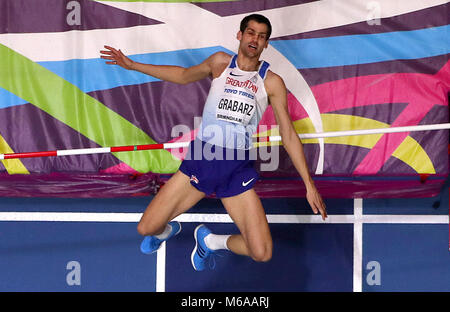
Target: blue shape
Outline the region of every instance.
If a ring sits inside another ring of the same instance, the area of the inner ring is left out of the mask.
[[[422,198],[404,198],[364,199],[363,206],[363,213],[369,215],[436,215],[448,215],[449,211],[449,190],[445,188],[439,196]],[[435,204],[439,202],[439,205]]]
[[[153,196],[146,196],[144,197],[118,198],[2,198],[0,206],[0,212],[97,212],[112,213],[116,212],[125,213],[142,213],[146,208],[153,198]],[[289,215],[293,214],[302,215],[311,215],[312,211],[306,199],[307,198],[260,198],[267,214],[282,214]],[[218,198],[204,198],[192,207],[187,213],[209,213],[213,214],[220,213],[224,214],[227,212]],[[333,215],[338,215],[353,214],[353,199],[337,199],[323,198],[327,207],[328,214]]]
[[[294,214],[299,215],[312,215],[312,211],[310,206],[306,199],[306,198],[284,198],[261,198],[262,204],[265,210],[266,214],[279,214],[290,215]],[[328,215],[338,215],[353,214],[353,199],[341,199],[323,198],[327,208]],[[187,213],[209,213],[213,214],[218,213],[227,213],[220,200],[215,198],[204,198],[191,208]]]
[[[0,291],[16,292],[33,291],[45,292],[50,291],[74,292],[109,291],[156,291],[156,255],[144,255],[138,250],[141,238],[137,232],[135,223],[69,222],[2,222],[2,238],[0,242],[0,274]],[[76,281],[69,273],[80,273],[80,285],[69,285],[68,281]],[[67,265],[73,261],[79,262],[80,271],[74,271],[75,268]]]
[[[126,70],[118,66],[105,64],[105,59],[99,59],[77,60],[72,60],[57,62],[41,62],[39,64],[73,84],[86,93],[98,90],[103,90],[128,85],[134,85],[151,82],[160,80],[150,76],[139,72]],[[132,60],[142,63],[158,65],[173,65],[187,67],[199,64],[212,54],[219,51],[227,51],[220,47],[212,47],[208,48],[182,50],[167,52],[142,54],[129,56]]]
[[[315,68],[361,64],[395,60],[400,59],[415,59],[435,56],[450,53],[450,40],[448,39],[450,26],[447,25],[431,28],[415,30],[363,35],[354,35],[307,39],[291,40],[279,40],[271,41],[271,45],[288,58],[291,63],[297,68]]]
[[[231,62],[229,67],[231,68],[235,68],[236,66],[237,55],[234,55],[231,60]]]
[[[2,198],[0,206],[0,212],[81,212],[126,213],[142,213],[148,205],[152,198],[151,196],[147,196],[143,197],[117,198],[30,198]]]
[[[229,252],[219,251],[224,256],[216,258],[215,270],[206,269],[201,272],[195,272],[191,265],[190,256],[195,244],[193,236],[195,224],[183,223],[183,231],[176,237],[169,241],[166,247],[166,291],[209,292],[227,292],[264,291],[274,292],[305,291],[352,291],[353,249],[353,224],[270,224],[274,244],[273,257],[269,262],[263,263],[255,262],[248,257],[235,255]],[[214,234],[239,233],[234,224],[215,224],[206,224]]]
[[[363,229],[363,291],[372,292],[409,292],[424,291],[431,292],[436,291],[443,292],[450,291],[450,272],[449,231],[448,224],[364,224]],[[374,280],[371,276],[367,279],[369,272],[375,273],[372,268],[366,269],[367,264],[372,261],[377,261],[379,265],[380,285],[372,285]]]
[[[203,223],[194,230],[194,234],[196,245],[194,249],[191,254],[191,259],[193,268],[197,271],[202,271],[206,268],[213,269],[215,268],[215,263],[214,258],[216,253],[219,252],[208,248],[205,241],[205,237],[211,234],[211,232]]]
[[[28,102],[24,100],[12,93],[2,88],[0,88],[0,109],[18,105],[22,105],[27,103]]]

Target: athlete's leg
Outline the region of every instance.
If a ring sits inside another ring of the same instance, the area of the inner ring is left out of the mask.
[[[269,261],[272,256],[272,238],[266,216],[261,202],[255,190],[251,189],[236,196],[223,198],[221,200],[228,213],[242,233],[238,235],[233,235],[228,239],[227,244],[228,248],[233,252],[237,254],[249,256],[256,261]]]
[[[137,227],[138,233],[144,236],[153,235],[157,235],[163,232],[168,222],[189,209],[205,196],[205,193],[199,191],[190,184],[190,178],[180,171],[177,171],[158,192],[152,200],[143,214]]]

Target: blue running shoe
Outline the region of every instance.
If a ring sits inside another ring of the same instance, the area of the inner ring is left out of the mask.
[[[207,247],[204,238],[212,232],[203,224],[200,224],[202,225],[197,226],[194,232],[194,236],[196,243],[191,255],[191,260],[193,267],[196,271],[202,271],[206,268],[206,263],[212,260],[214,261],[213,255],[215,251]]]
[[[168,223],[172,226],[172,230],[168,237],[165,239],[158,239],[157,237],[153,236],[145,236],[141,244],[140,249],[142,253],[147,254],[151,254],[157,251],[160,247],[162,243],[162,242],[166,241],[172,237],[177,235],[181,230],[181,224],[176,221],[172,221]]]

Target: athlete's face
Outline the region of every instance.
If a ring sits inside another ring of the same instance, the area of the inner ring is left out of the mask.
[[[267,25],[263,23],[259,23],[255,21],[250,20],[244,32],[239,31],[237,35],[237,39],[241,42],[239,47],[241,52],[248,57],[259,57],[262,52],[268,45],[267,33],[268,29]]]

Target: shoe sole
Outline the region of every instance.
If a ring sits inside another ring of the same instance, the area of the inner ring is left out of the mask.
[[[143,243],[142,241],[140,248],[140,250],[143,254],[148,255],[149,255],[157,251],[157,250],[151,252],[145,251],[142,249]],[[144,240],[146,239],[145,237]]]
[[[179,226],[179,228],[177,232],[171,237],[173,237],[177,235],[181,232],[182,228],[181,223],[177,221],[175,221],[173,222],[177,222]]]
[[[194,260],[194,256],[197,250],[198,243],[197,238],[197,232],[199,228],[203,226],[203,224],[197,226],[194,232],[195,246],[191,254],[191,263],[195,271],[200,271],[195,267]]]

